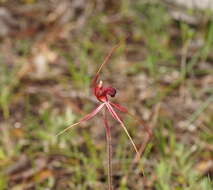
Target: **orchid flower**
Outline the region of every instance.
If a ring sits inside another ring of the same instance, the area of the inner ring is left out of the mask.
[[[129,114],[129,115],[134,117],[133,115],[129,113],[127,109],[120,105],[112,102],[110,102],[109,98],[115,96],[116,94],[116,89],[110,86],[107,87],[103,85],[103,81],[99,80],[99,76],[102,69],[105,64],[108,63],[109,59],[110,58],[112,54],[118,46],[115,47],[111,49],[111,50],[105,58],[103,62],[99,68],[95,76],[92,81],[92,88],[94,96],[95,96],[100,103],[95,109],[88,114],[86,115],[77,122],[69,126],[57,134],[57,136],[62,134],[77,125],[81,124],[81,123],[89,120],[99,113],[101,110],[105,109],[104,116],[103,118],[106,132],[108,152],[108,178],[109,190],[112,190],[112,177],[111,156],[111,129],[108,123],[107,115],[107,111],[109,112],[112,117],[113,118],[118,122],[126,134],[130,141],[136,153],[136,160],[139,160],[141,152],[140,153],[135,144],[126,127],[124,123],[120,117],[116,112],[115,110],[117,110],[121,112]],[[145,128],[151,138],[151,130],[146,127]],[[136,119],[141,125],[142,122]]]

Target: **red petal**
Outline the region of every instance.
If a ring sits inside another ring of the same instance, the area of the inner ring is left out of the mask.
[[[73,127],[81,123],[90,119],[96,115],[105,105],[105,103],[103,103],[96,108],[90,113],[85,116],[81,119],[80,118],[79,122],[73,124],[63,130],[56,135],[57,136],[61,135],[63,133]]]

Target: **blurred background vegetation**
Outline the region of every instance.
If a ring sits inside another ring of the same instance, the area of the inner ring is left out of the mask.
[[[116,122],[111,122],[113,134],[113,178],[115,189],[122,190],[213,190],[213,97],[212,93],[213,81],[213,14],[211,9],[185,6],[168,0],[59,0],[0,0],[0,9],[0,190],[48,190],[90,190],[107,189],[107,160],[104,127],[100,116],[58,137],[54,136],[60,131],[93,109],[98,103],[95,98],[91,95],[90,84],[92,77],[110,49],[117,44],[121,44],[112,57],[109,64],[104,69],[101,76],[105,83],[113,85],[118,91],[114,101],[128,107],[130,111],[142,119],[152,129],[154,134],[138,164],[131,165],[134,156],[134,152],[125,134]],[[123,117],[136,144],[139,148],[146,138],[146,132],[136,123],[131,118]],[[146,179],[142,174],[142,168],[144,168]]]

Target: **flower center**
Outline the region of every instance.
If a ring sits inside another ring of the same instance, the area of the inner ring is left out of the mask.
[[[114,97],[116,94],[116,89],[112,87],[103,87],[103,83],[101,80],[95,89],[95,95],[99,101],[103,102],[108,101],[108,97],[107,97],[108,95],[112,97]]]

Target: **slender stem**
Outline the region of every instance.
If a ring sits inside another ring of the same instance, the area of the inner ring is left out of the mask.
[[[110,127],[107,120],[107,114],[106,110],[107,111],[105,107],[104,117],[104,121],[106,133],[107,148],[108,160],[108,190],[113,190],[112,177],[112,149],[111,134]]]

